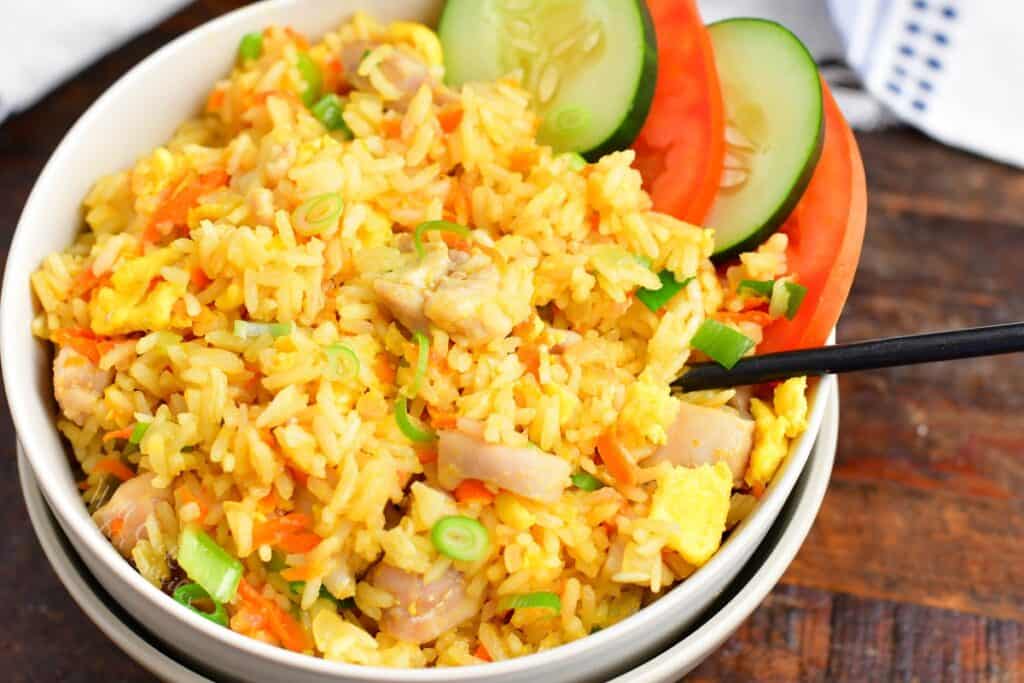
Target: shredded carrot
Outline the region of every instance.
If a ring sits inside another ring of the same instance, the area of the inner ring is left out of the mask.
[[[455,413],[431,413],[431,426],[436,430],[451,430],[456,429],[458,417]]]
[[[489,652],[483,643],[479,643],[473,654],[476,658],[483,660],[487,662],[492,662],[493,660]]]
[[[330,72],[339,73],[343,70],[343,66],[340,60],[336,57],[331,57],[326,64],[326,69]]]
[[[427,446],[429,447],[420,448],[416,451],[418,460],[422,464],[429,464],[437,461],[438,455],[436,448]],[[436,429],[437,426],[436,421],[433,424]]]
[[[528,172],[536,162],[536,154],[534,150],[530,149],[514,150],[509,157],[509,168],[514,171],[522,173]]]
[[[109,529],[111,533],[111,537],[114,538],[119,537],[121,533],[125,524],[124,518],[120,517],[116,517],[110,522]]]
[[[106,433],[102,438],[102,442],[108,442],[117,439],[128,439],[133,432],[134,426],[130,426],[125,428],[109,432]]]
[[[524,343],[520,345],[517,351],[517,355],[529,373],[530,373],[539,379],[540,355],[540,350],[536,345]]]
[[[593,232],[598,233],[600,229],[601,219],[600,213],[594,211],[590,216],[590,222],[591,228]]]
[[[446,133],[452,133],[458,127],[462,120],[463,116],[463,109],[460,107],[451,107],[442,110],[438,114],[438,120],[442,129]]]
[[[76,296],[86,298],[91,291],[104,284],[109,280],[110,276],[109,272],[99,276],[95,275],[91,265],[81,271],[72,284],[72,293]]]
[[[309,476],[308,474],[296,468],[292,467],[287,467],[287,469],[293,480],[294,480],[302,486],[306,486],[308,482]]]
[[[441,238],[449,248],[461,251],[469,251],[469,241],[465,238],[455,233],[447,232],[441,232]]]
[[[396,138],[400,136],[401,130],[401,119],[387,118],[381,121],[380,127],[385,137],[390,138]]]
[[[211,92],[207,100],[206,109],[211,112],[216,112],[220,110],[224,104],[226,93],[223,89],[218,88]]]
[[[198,201],[203,196],[225,185],[230,177],[221,168],[204,174],[195,179],[186,178],[180,181],[175,190],[165,195],[150,219],[142,235],[142,243],[153,243],[176,228],[187,225],[188,212]]]
[[[190,278],[191,282],[199,290],[205,289],[212,281],[206,274],[202,268],[198,266],[192,270]]]
[[[312,521],[308,516],[302,513],[294,512],[286,515],[268,520],[255,528],[253,535],[253,542],[254,546],[268,545],[281,549],[288,553],[296,554],[308,552],[314,548],[321,542],[322,538],[311,531]]]
[[[302,49],[309,49],[309,44],[308,39],[303,35],[290,26],[286,26],[284,30],[286,34],[296,43],[296,45]]]
[[[637,478],[636,468],[631,456],[618,439],[613,429],[609,429],[600,436],[597,441],[597,450],[603,463],[615,479],[625,485],[635,485]]]
[[[307,581],[312,579],[320,574],[321,568],[317,563],[309,563],[299,566],[286,568],[280,572],[281,577],[288,581]]]
[[[183,506],[194,502],[200,509],[198,521],[201,525],[208,512],[208,505],[203,498],[197,496],[187,484],[183,484],[174,489],[174,494],[180,505]]]
[[[313,532],[302,532],[283,537],[275,546],[289,554],[301,554],[309,552],[318,546],[323,539]]]
[[[97,343],[97,336],[87,328],[63,328],[52,331],[51,338],[53,342],[60,346],[68,346],[88,359],[94,364],[98,364],[101,356]]]
[[[264,596],[249,584],[246,580],[242,578],[238,587],[238,594],[242,600],[263,617],[269,630],[281,643],[285,648],[297,652],[302,652],[311,648],[308,635],[299,622],[276,603]]]
[[[464,479],[455,489],[454,494],[457,501],[462,502],[480,502],[486,504],[492,502],[496,495],[490,491],[482,481],[475,479]]]
[[[108,457],[100,460],[94,467],[93,472],[109,473],[122,481],[126,481],[135,477],[135,473],[119,459],[115,457]]]
[[[382,384],[389,385],[393,385],[396,380],[397,370],[387,355],[382,353],[376,357],[374,365],[374,370],[377,377]]]

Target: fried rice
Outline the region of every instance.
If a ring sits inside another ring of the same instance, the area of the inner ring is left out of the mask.
[[[80,471],[83,500],[106,535],[148,581],[172,594],[190,579],[178,553],[186,532],[199,529],[241,566],[242,578],[225,605],[228,627],[259,640],[339,661],[396,667],[453,666],[515,657],[558,646],[628,617],[705,563],[756,502],[807,421],[806,381],[794,379],[752,397],[734,390],[677,394],[670,385],[689,362],[702,359],[689,342],[705,319],[719,320],[758,342],[769,317],[737,289],[740,281],[786,278],[786,236],[779,233],[721,273],[712,265],[713,231],[654,212],[627,150],[585,165],[536,143],[538,122],[518,75],[452,90],[442,84],[441,47],[430,28],[405,22],[382,26],[359,14],[314,45],[289,28],[263,30],[261,52],[214,86],[202,111],[133,167],[101,178],[83,202],[86,229],[69,249],[48,257],[31,280],[41,308],[32,330],[55,344],[54,383],[59,422]],[[476,558],[459,560],[437,546],[432,533],[444,518],[469,519],[486,531],[486,547]],[[343,122],[329,131],[305,101],[310,59],[322,76],[322,91],[343,94]],[[662,269],[686,285],[656,313],[637,300],[637,290],[659,288]]]

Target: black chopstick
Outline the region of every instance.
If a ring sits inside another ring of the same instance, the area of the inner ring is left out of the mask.
[[[1013,323],[875,340],[756,356],[742,359],[730,371],[712,362],[693,365],[675,382],[675,386],[689,391],[749,385],[806,375],[813,376],[1002,354],[1024,351],[1024,323]]]

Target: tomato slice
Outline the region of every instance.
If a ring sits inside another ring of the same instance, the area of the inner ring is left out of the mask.
[[[790,272],[809,290],[794,320],[779,319],[766,328],[757,353],[768,353],[823,345],[839,318],[853,282],[864,237],[867,204],[864,168],[855,138],[823,79],[823,92],[825,115],[825,135],[823,151],[811,181],[804,195],[781,229],[789,238],[787,255]]]
[[[711,43],[694,0],[647,0],[656,31],[659,67],[653,102],[646,121],[634,145],[636,162],[657,210],[698,225],[703,221],[718,191],[725,152],[724,134],[725,130],[724,107]]]

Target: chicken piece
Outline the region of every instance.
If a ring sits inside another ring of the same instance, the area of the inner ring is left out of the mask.
[[[97,525],[123,555],[129,556],[137,543],[147,538],[146,521],[159,502],[172,500],[170,488],[160,489],[151,485],[156,474],[146,473],[137,476],[121,484],[114,493],[110,500],[93,514],[93,519]]]
[[[433,90],[435,102],[439,104],[446,104],[456,99],[455,95],[434,78],[428,65],[415,53],[401,45],[390,46],[386,56],[379,62],[379,71],[387,82],[383,87],[367,76],[359,73],[359,68],[367,53],[380,47],[381,43],[374,41],[354,41],[344,46],[341,52],[341,59],[346,80],[356,90],[380,95],[390,107],[402,112],[406,110],[412,98],[424,83],[428,83]]]
[[[99,369],[88,358],[67,346],[61,348],[54,360],[53,371],[54,394],[62,412],[70,420],[82,427],[89,417],[99,412],[105,388],[110,385],[112,379],[111,372]]]
[[[384,633],[403,641],[420,644],[435,640],[441,634],[475,615],[480,605],[466,594],[464,578],[460,572],[450,569],[431,583],[425,584],[420,576],[380,563],[372,571],[368,580],[371,585],[392,595],[398,604],[384,610],[378,626]]]
[[[447,332],[453,340],[475,347],[509,336],[514,326],[527,318],[531,311],[532,283],[529,267],[525,261],[508,264],[501,269],[485,254],[450,250],[441,242],[427,244],[425,257],[376,280],[373,287],[382,304],[409,330],[425,332],[431,323]]]
[[[568,484],[571,471],[570,464],[558,457],[544,452],[538,448],[521,448],[487,443],[481,438],[463,432],[446,430],[439,433],[437,466],[439,483],[451,491],[464,479],[477,479],[536,501],[551,503],[557,502]]]
[[[754,427],[753,421],[722,409],[704,407],[682,401],[677,418],[669,430],[667,442],[655,451],[645,464],[655,464],[666,461],[676,465],[695,467],[708,463],[712,464],[720,460],[727,464],[736,482],[740,481],[746,469],[752,446]]]

